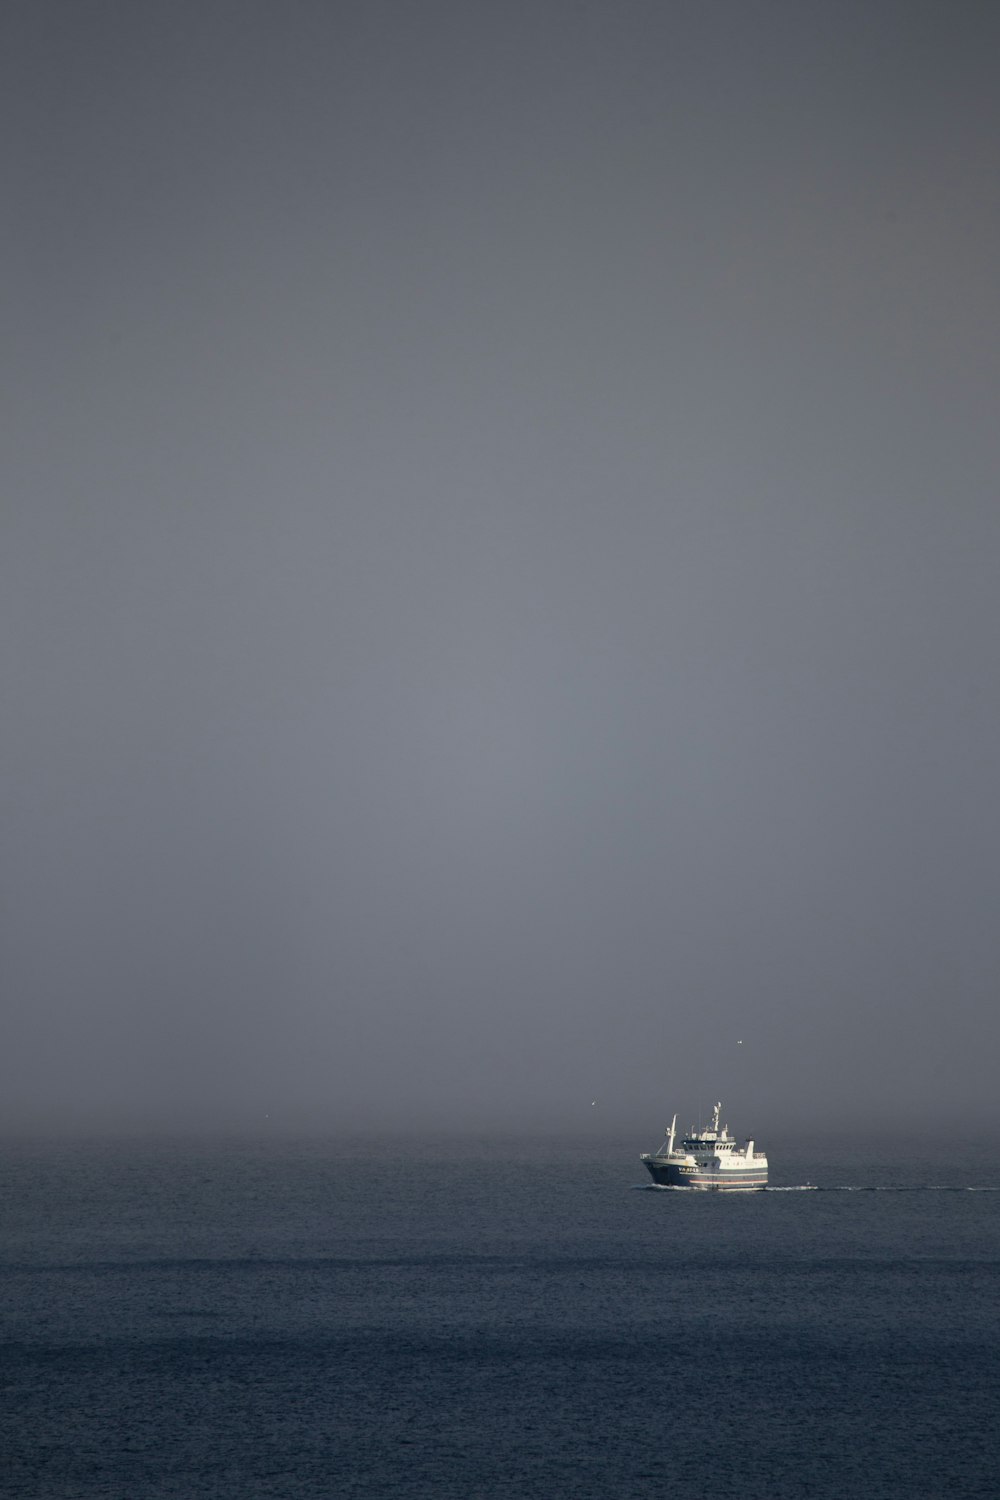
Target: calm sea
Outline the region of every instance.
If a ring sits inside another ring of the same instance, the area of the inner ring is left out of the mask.
[[[397,1142],[13,1145],[0,1148],[0,1380],[0,1493],[8,1500],[301,1500],[351,1496],[486,1500],[676,1497],[680,1500],[932,1500],[1000,1496],[1000,1168],[996,1154],[974,1145],[908,1160],[881,1148],[771,1150],[774,1191],[740,1197],[646,1189],[636,1152],[651,1143]]]

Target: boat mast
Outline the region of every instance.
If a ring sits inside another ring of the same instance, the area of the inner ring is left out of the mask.
[[[677,1116],[675,1112],[668,1133],[668,1148],[667,1155],[673,1154],[675,1138]]]

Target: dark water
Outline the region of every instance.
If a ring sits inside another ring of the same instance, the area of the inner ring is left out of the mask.
[[[2,1344],[0,1411],[0,1493],[8,1500],[161,1500],[383,1496],[515,1500],[519,1497],[681,1497],[685,1500],[883,1499],[1000,1496],[1000,1173],[995,1152],[971,1147],[911,1164],[884,1151],[786,1150],[771,1166],[776,1191],[736,1197],[643,1189],[636,1153],[646,1142],[405,1145],[401,1142],[339,1144],[6,1145],[0,1153]]]

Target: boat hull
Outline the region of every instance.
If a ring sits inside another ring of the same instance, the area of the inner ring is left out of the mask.
[[[663,1158],[644,1157],[643,1161],[653,1180],[657,1185],[704,1191],[759,1191],[767,1187],[768,1175],[767,1166],[754,1166],[743,1169],[714,1169],[709,1167],[669,1161]]]

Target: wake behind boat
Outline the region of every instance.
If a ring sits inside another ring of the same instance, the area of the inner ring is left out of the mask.
[[[767,1186],[768,1164],[766,1155],[754,1152],[754,1140],[749,1140],[740,1150],[725,1124],[720,1129],[721,1101],[715,1105],[711,1125],[705,1130],[692,1129],[676,1146],[676,1113],[661,1148],[656,1153],[642,1153],[640,1157],[655,1182],[660,1185],[705,1190],[760,1190]]]

